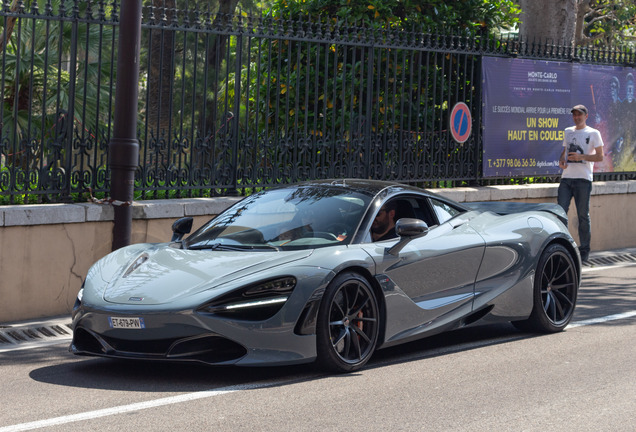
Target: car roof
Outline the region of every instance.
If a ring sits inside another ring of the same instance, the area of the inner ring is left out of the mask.
[[[344,178],[340,179],[335,179],[313,180],[287,186],[289,187],[342,187],[354,192],[366,195],[374,198],[382,194],[382,201],[401,193],[411,193],[421,195],[454,205],[465,210],[469,210],[469,208],[462,204],[433,192],[414,186],[391,181],[375,180],[351,178]]]
[[[341,179],[329,179],[308,181],[289,186],[306,187],[316,186],[319,187],[342,187],[352,191],[374,197],[384,190],[389,194],[393,194],[402,191],[407,191],[416,192],[422,194],[432,195],[431,193],[419,188],[412,186],[390,181],[373,180],[349,178]]]

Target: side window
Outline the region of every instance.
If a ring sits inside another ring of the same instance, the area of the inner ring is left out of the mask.
[[[426,199],[412,199],[412,205],[414,213],[416,218],[425,221],[429,227],[437,225],[436,219],[432,213],[429,205]]]
[[[462,212],[458,209],[438,200],[431,198],[430,200],[433,208],[436,214],[440,224],[441,224],[461,213]]]

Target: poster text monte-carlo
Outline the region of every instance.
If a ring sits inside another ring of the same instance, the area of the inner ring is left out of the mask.
[[[559,174],[558,159],[562,149],[563,129],[573,125],[570,109],[575,104],[585,104],[589,110],[588,125],[600,130],[605,146],[605,161],[595,164],[594,172],[636,171],[636,100],[634,96],[634,67],[605,66],[519,59],[484,57],[482,65],[483,87],[483,172],[485,177],[553,175]]]

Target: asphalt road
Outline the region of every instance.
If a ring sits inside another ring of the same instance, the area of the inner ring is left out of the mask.
[[[636,268],[636,264],[586,268],[573,323],[562,333],[542,337],[520,332],[510,325],[494,325],[461,330],[378,352],[364,370],[349,375],[327,375],[315,372],[310,365],[280,368],[211,368],[202,366],[120,362],[106,359],[74,357],[67,352],[67,341],[0,352],[1,393],[0,432],[25,430],[86,431],[358,431],[636,431]]]

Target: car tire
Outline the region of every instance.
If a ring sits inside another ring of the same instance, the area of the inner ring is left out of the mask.
[[[379,310],[376,297],[372,288],[365,278],[355,272],[346,272],[337,276],[328,286],[322,300],[318,315],[317,328],[317,362],[324,369],[334,372],[351,372],[359,369],[366,364],[374,352],[378,339],[380,325]]]
[[[552,244],[547,247],[542,254],[538,264],[535,276],[533,296],[533,311],[527,320],[512,322],[520,330],[546,333],[552,333],[562,331],[572,319],[577,299],[579,283],[575,262],[570,252],[563,246],[559,244]]]

